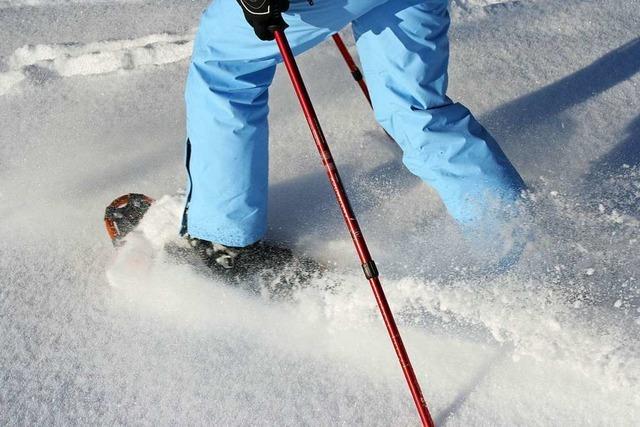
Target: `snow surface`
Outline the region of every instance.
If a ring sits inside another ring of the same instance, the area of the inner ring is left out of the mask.
[[[185,267],[163,262],[152,241],[138,234],[133,257],[115,257],[100,220],[105,205],[117,195],[135,190],[159,197],[183,189],[183,85],[193,30],[205,2],[173,0],[150,2],[0,0],[0,183],[0,425],[123,424],[164,425],[416,425],[416,415],[368,287],[364,281],[284,70],[279,70],[271,94],[271,160],[270,237],[335,264],[336,272],[282,301],[253,296],[198,276]],[[640,13],[634,0],[458,1],[453,2],[451,95],[467,104],[495,135],[533,189],[535,240],[516,269],[498,278],[468,278],[464,270],[471,255],[433,192],[401,167],[399,152],[378,128],[330,42],[300,57],[300,65],[372,250],[429,404],[438,425],[636,425],[640,415],[640,73]],[[147,225],[164,231],[155,239],[166,239],[179,220],[180,198],[162,197]]]

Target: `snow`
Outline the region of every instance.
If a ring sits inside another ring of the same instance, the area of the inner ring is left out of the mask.
[[[182,93],[191,41],[204,1],[8,1],[0,2],[0,341],[0,424],[289,425],[416,425],[415,411],[366,282],[362,278],[349,240],[285,72],[279,69],[271,94],[271,163],[270,236],[335,265],[335,271],[284,301],[251,295],[204,278],[163,258],[157,249],[178,227],[182,196],[172,196],[183,189],[184,114]],[[476,278],[465,271],[472,256],[432,190],[401,168],[399,152],[379,130],[334,47],[328,42],[298,59],[355,208],[383,276],[383,282],[437,425],[635,425],[640,417],[640,252],[638,236],[640,228],[640,41],[637,34],[640,14],[633,0],[457,1],[453,2],[451,95],[467,104],[492,131],[533,189],[535,241],[513,272],[497,277]],[[104,206],[116,196],[134,190],[160,198],[146,224],[126,248],[133,255],[116,257],[100,222]]]
[[[0,3],[0,8],[17,8],[27,6],[47,6],[52,5],[56,6],[63,5],[73,5],[87,3],[85,4],[104,3],[131,3],[142,2],[145,0],[74,0],[2,0]]]
[[[26,78],[35,74],[43,75],[47,78],[111,73],[116,71],[137,69],[174,63],[190,57],[193,46],[193,34],[180,35],[162,34],[154,34],[149,36],[128,40],[106,41],[83,44],[74,43],[49,45],[26,45],[17,49],[7,60],[8,70],[0,75],[0,95],[9,91],[12,87]]]

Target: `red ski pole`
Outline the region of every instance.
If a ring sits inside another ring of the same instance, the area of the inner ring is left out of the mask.
[[[368,88],[361,72],[347,48],[342,39],[340,35],[337,33],[332,36],[332,37],[337,47],[344,59],[354,79],[360,87],[367,100],[370,105],[372,104]]]
[[[360,87],[370,106],[373,108],[373,106],[368,88],[362,73],[348,50],[341,37],[337,32],[332,37],[337,47],[344,59],[354,79]],[[390,139],[393,140],[390,134],[385,130],[385,132]]]
[[[398,358],[423,425],[430,427],[436,426],[431,417],[407,352],[402,341],[401,336],[386,298],[381,284],[376,266],[371,256],[364,238],[343,186],[327,142],[312,104],[288,41],[282,29],[276,29],[274,32],[276,41],[303,111],[306,118],[332,187],[361,262],[364,273],[370,284]]]

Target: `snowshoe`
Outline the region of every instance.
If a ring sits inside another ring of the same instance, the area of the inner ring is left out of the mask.
[[[114,246],[118,246],[122,244],[124,239],[139,223],[154,201],[152,198],[142,194],[130,193],[117,198],[110,204],[106,207],[104,220],[108,235],[111,239]]]
[[[326,269],[323,265],[308,257],[296,255],[292,250],[262,241],[253,244],[246,247],[230,247],[185,235],[165,245],[164,251],[172,262],[191,265],[201,273],[229,284],[257,293],[266,293],[272,297],[286,297],[294,290],[305,286],[314,278],[321,277]],[[116,248],[126,243],[126,236],[136,228],[153,203],[153,199],[142,194],[131,193],[117,198],[106,208],[104,220],[109,235]]]

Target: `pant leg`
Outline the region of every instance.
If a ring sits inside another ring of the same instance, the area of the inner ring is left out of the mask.
[[[233,246],[245,246],[258,240],[264,235],[267,225],[268,154],[268,88],[272,81],[276,65],[281,60],[276,43],[260,41],[245,20],[240,7],[235,0],[215,0],[203,15],[195,42],[186,90],[187,130],[188,137],[187,164],[190,181],[183,231],[195,237]],[[290,27],[285,31],[295,54],[311,48],[345,26],[351,21],[382,4],[386,0],[322,0],[311,6],[304,0],[292,0],[290,9],[284,16]]]
[[[231,6],[238,6],[230,1],[216,1],[204,12],[196,38],[186,86],[187,142],[187,166],[189,178],[189,193],[182,230],[195,237],[232,246],[245,246],[258,240],[265,233],[267,220],[268,140],[268,88],[274,76],[276,63],[274,59],[262,58],[249,62],[242,60],[249,55],[233,54],[231,36],[240,34],[246,39],[250,34],[240,26],[240,17]]]
[[[446,96],[449,47],[447,33],[450,21],[447,0],[428,0],[406,8],[393,1],[378,7],[354,21],[353,26],[364,74],[369,86],[377,120],[399,144],[403,150],[403,160],[408,169],[436,189],[451,216],[464,226],[472,227],[483,221],[495,219],[496,210],[502,211],[509,208],[524,187],[523,181],[496,142],[463,105],[453,102]]]

